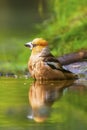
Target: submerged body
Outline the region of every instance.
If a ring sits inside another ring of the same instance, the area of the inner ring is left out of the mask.
[[[30,43],[27,43],[26,46],[29,46],[32,50],[32,51],[28,64],[28,68],[31,75],[34,79],[41,80],[48,80],[52,79],[50,80],[59,79],[73,79],[77,78],[77,76],[71,72],[67,70],[63,69],[63,68],[59,62],[50,52],[47,41],[46,41],[41,38],[38,38],[34,40]]]

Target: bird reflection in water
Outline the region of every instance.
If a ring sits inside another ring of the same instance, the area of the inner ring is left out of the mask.
[[[64,89],[72,85],[74,81],[72,80],[64,80],[62,81],[35,81],[32,85],[29,90],[29,101],[32,109],[32,113],[33,114],[29,115],[28,116],[29,119],[33,119],[37,122],[44,122],[50,115],[51,107],[53,103],[57,100],[59,100],[62,95],[63,95]]]

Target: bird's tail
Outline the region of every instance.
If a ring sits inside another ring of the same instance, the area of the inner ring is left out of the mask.
[[[71,72],[72,73],[67,73],[69,72],[65,73],[66,78],[69,79],[78,79],[80,77],[78,75]]]

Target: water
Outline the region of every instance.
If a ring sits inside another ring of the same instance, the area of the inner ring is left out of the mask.
[[[29,79],[21,78],[16,79],[14,78],[0,78],[0,130],[35,130],[54,130],[52,129],[59,130],[87,130],[87,80],[82,79],[75,81],[49,81],[41,82],[37,81],[35,82]]]

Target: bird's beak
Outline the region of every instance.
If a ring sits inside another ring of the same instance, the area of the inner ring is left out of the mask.
[[[32,42],[29,42],[25,44],[25,46],[30,48],[32,51],[33,46]]]

